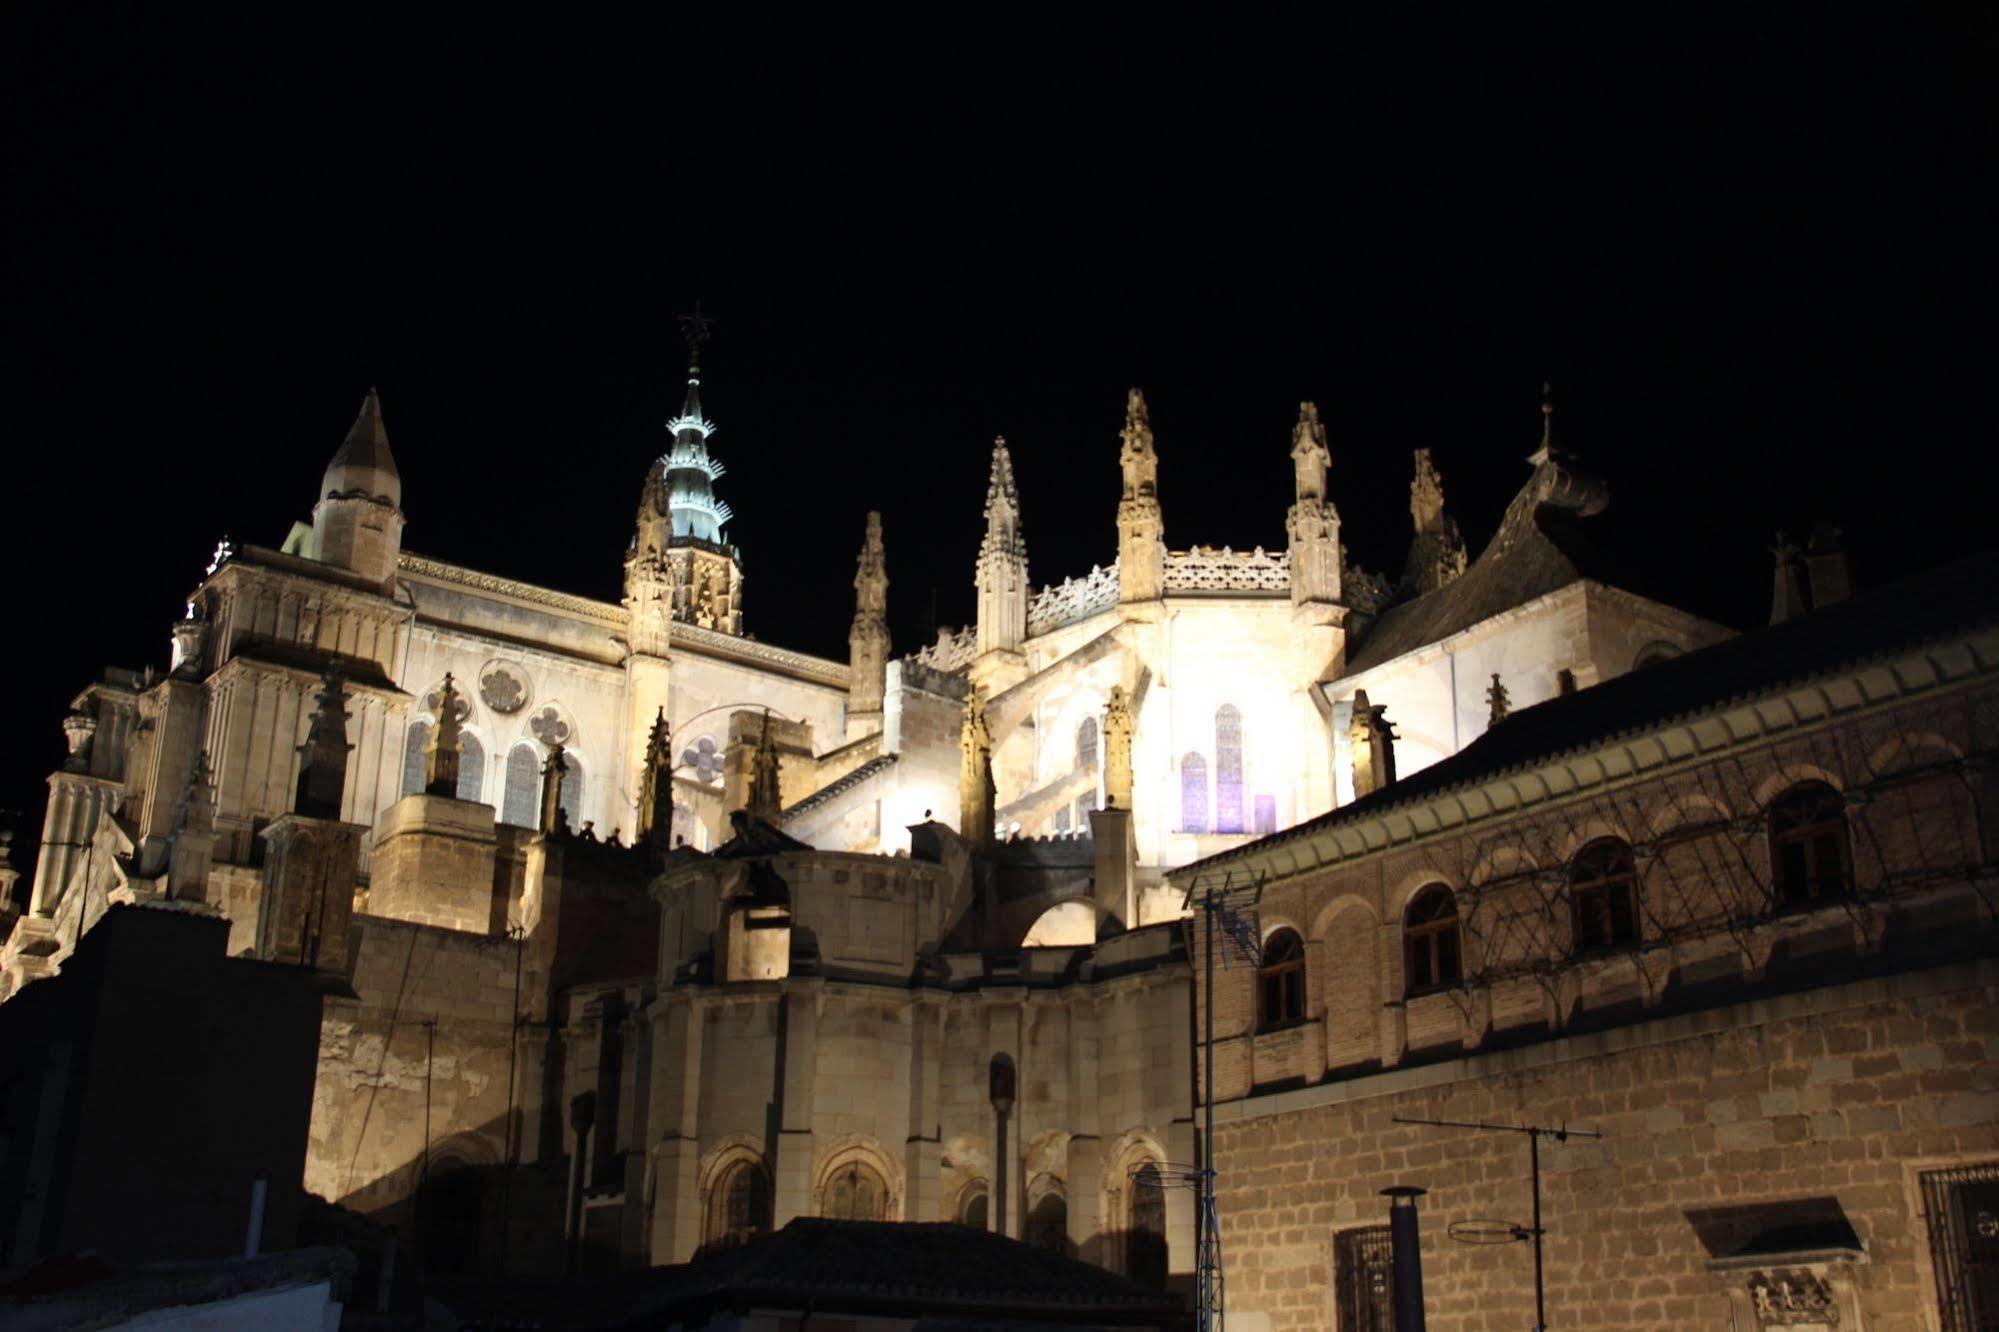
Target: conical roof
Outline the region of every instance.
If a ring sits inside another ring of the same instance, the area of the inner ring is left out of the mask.
[[[330,496],[358,495],[379,500],[399,509],[401,497],[400,476],[389,447],[377,391],[370,388],[352,427],[326,469],[322,494]]]

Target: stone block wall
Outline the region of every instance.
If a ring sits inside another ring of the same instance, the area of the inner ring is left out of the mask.
[[[375,916],[481,934],[490,931],[495,916],[496,860],[495,809],[490,805],[420,794],[404,798],[386,811],[378,828],[371,878],[368,911]]]
[[[1751,1272],[1710,1271],[1710,1255],[1688,1217],[1704,1208],[1832,1197],[1867,1249],[1867,1261],[1836,1271],[1870,1330],[1933,1328],[1935,1280],[1916,1181],[1925,1170],[1999,1160],[1999,964],[1988,961],[1814,991],[1429,1067],[1414,1067],[1218,1108],[1219,1201],[1231,1317],[1266,1316],[1272,1328],[1338,1328],[1333,1292],[1336,1236],[1349,1228],[1386,1224],[1382,1187],[1411,1183],[1431,1191],[1420,1201],[1429,1327],[1435,1332],[1507,1332],[1533,1324],[1532,1260],[1526,1245],[1469,1246],[1448,1239],[1453,1220],[1529,1221],[1528,1145],[1522,1136],[1397,1124],[1395,1116],[1570,1125],[1605,1135],[1542,1145],[1549,1324],[1596,1329],[1729,1328],[1734,1297]]]

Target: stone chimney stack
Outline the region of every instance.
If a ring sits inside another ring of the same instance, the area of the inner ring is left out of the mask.
[[[1847,554],[1841,540],[1843,533],[1831,523],[1823,521],[1816,525],[1808,545],[1806,561],[1812,607],[1818,609],[1846,600],[1851,592],[1851,580]]]
[[[1770,621],[1772,625],[1780,624],[1803,614],[1808,609],[1798,547],[1780,530],[1770,550],[1774,560],[1773,586]]]
[[[890,640],[886,620],[887,579],[880,512],[870,512],[854,584],[856,595],[855,615],[850,633],[850,687],[847,716],[847,740],[855,740],[881,731]]]
[[[1163,518],[1157,494],[1158,463],[1146,400],[1136,386],[1128,391],[1126,420],[1121,433],[1122,492],[1117,517],[1121,602],[1154,601],[1164,596],[1164,557]]]

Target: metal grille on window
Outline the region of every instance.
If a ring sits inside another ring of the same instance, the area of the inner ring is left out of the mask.
[[[1928,1172],[1921,1176],[1921,1187],[1939,1303],[1940,1332],[1999,1332],[1999,1161],[1973,1166]]]
[[[1393,1291],[1393,1258],[1390,1228],[1385,1225],[1344,1231],[1335,1236],[1335,1283],[1338,1332],[1394,1332]]]

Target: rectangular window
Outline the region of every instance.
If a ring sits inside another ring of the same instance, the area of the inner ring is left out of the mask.
[[[1938,1294],[1941,1332],[1986,1332],[1999,1326],[1999,1162],[1925,1173],[1920,1180]]]
[[[1337,1312],[1337,1332],[1394,1332],[1392,1241],[1388,1225],[1346,1230],[1335,1236],[1335,1285]]]

